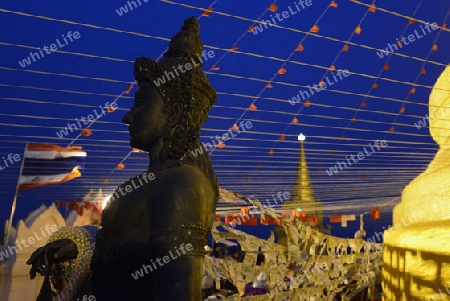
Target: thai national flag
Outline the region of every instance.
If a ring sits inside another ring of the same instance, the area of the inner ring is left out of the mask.
[[[47,144],[35,144],[29,143],[26,147],[23,160],[23,169],[19,181],[19,191],[28,190],[34,188],[51,184],[60,184],[81,176],[79,169],[83,169],[87,153],[82,151],[82,147],[78,146],[74,146],[62,147],[57,145]]]

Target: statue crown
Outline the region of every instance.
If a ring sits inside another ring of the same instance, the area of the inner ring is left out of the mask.
[[[191,59],[195,60],[201,68],[203,64],[200,59],[203,51],[203,46],[199,34],[200,25],[195,17],[190,17],[184,21],[184,24],[180,31],[172,37],[168,50],[164,54],[164,58],[158,62],[146,57],[137,58],[134,65],[134,73],[136,81],[139,83],[146,81],[158,81],[158,78],[164,77],[164,72],[172,72],[179,64],[183,65]],[[171,86],[171,81],[166,81],[169,83],[164,83],[165,87],[159,86],[162,93],[166,95],[168,94],[164,92]]]
[[[199,57],[202,55],[203,47],[199,34],[200,25],[196,17],[190,17],[184,21],[184,25],[181,29],[181,31],[172,37],[168,51],[163,55],[167,58],[174,57]]]
[[[214,90],[210,85],[202,69],[203,64],[200,58],[203,51],[203,45],[199,33],[200,25],[196,17],[191,17],[185,20],[180,32],[179,32],[172,37],[168,50],[164,54],[164,58],[158,62],[146,57],[137,58],[134,65],[134,74],[138,84],[152,81],[156,83],[160,92],[165,99],[173,98],[176,91],[180,92],[176,87],[180,85],[185,86],[189,91],[191,86],[195,86],[197,90],[202,92],[210,101],[209,106],[217,99],[217,95]],[[177,66],[192,62],[194,59],[197,64],[191,70],[172,79],[164,78],[168,72],[173,73]],[[192,107],[197,104],[191,103]],[[160,79],[164,79],[163,83]]]

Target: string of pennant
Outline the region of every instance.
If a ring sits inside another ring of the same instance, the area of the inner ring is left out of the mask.
[[[282,65],[276,74],[271,78],[269,82],[270,86],[263,88],[256,98],[251,102],[249,109],[252,110],[256,110],[257,108],[255,104],[256,100],[261,96],[265,89],[273,87],[271,82],[273,82],[277,75],[282,75],[287,72],[285,68],[286,63],[290,61],[294,54],[299,51],[300,52],[304,51],[303,45],[305,41],[309,36],[307,33],[301,40],[298,44],[297,48],[292,51],[288,58]],[[303,106],[301,106],[293,117],[291,124],[287,125],[281,135],[279,136],[279,140],[282,141],[287,140],[285,135],[291,126],[298,123],[297,115],[298,117],[303,109],[309,107],[311,103],[310,102],[311,97],[305,101]],[[325,15],[327,11],[331,8],[337,8],[338,6],[336,2],[332,1],[330,6],[327,6],[314,23],[310,30],[311,33],[317,33],[319,29],[318,25],[320,21]],[[336,56],[332,61],[330,68],[326,70],[319,82],[319,87],[323,86],[327,73],[336,70],[335,65],[338,59],[342,52],[347,50],[342,49]],[[279,142],[275,142],[270,149],[272,153],[266,154],[266,156],[258,166],[258,168],[261,168],[263,163],[266,163],[269,156],[273,154],[273,150]],[[275,4],[271,5],[271,10],[274,12],[278,10],[278,8]],[[238,119],[238,121],[243,118],[243,117],[247,111],[244,111]],[[367,12],[358,23],[361,24],[367,14]],[[353,35],[353,32],[350,37],[347,42],[350,40]],[[348,44],[345,44],[345,48],[346,45],[348,49]],[[249,179],[248,182],[252,182]]]
[[[386,58],[383,66],[379,72],[377,78],[375,78],[367,93],[366,94],[370,95],[373,90],[378,88],[378,81],[384,71],[390,70],[389,63],[392,56],[391,52]],[[346,127],[342,132],[340,137],[345,137],[347,130],[351,128],[353,123],[354,125],[356,121],[358,113],[364,108],[368,106],[368,98],[364,97],[360,105],[360,107],[355,110],[354,115],[348,123]],[[369,12],[376,13],[375,5],[375,1],[371,7],[366,11],[366,16]],[[414,16],[421,5],[423,1],[420,1],[417,5],[413,13]],[[361,34],[361,30],[360,23],[355,30],[355,33],[359,35]],[[400,109],[399,113],[403,114],[405,110],[405,105],[403,101]],[[403,36],[410,24],[406,24],[400,36]],[[410,94],[414,94],[416,88],[411,88],[409,96]],[[342,142],[339,139],[334,146],[337,147]],[[391,123],[391,127],[388,129],[392,132],[395,127]],[[425,70],[423,64],[421,72]],[[404,100],[406,101],[409,99],[407,98]],[[387,134],[386,132],[385,137],[386,139]],[[396,116],[399,116],[398,112]],[[416,80],[414,84],[418,81]]]
[[[125,169],[125,166],[124,161],[130,156],[132,152],[137,151],[135,150],[131,150],[129,154],[118,163],[115,168],[121,170],[121,169]],[[264,110],[262,110],[258,109],[254,103],[252,102],[248,108],[238,108],[244,110],[244,115],[247,110],[259,111],[264,112]],[[320,30],[319,26],[318,25],[314,25],[311,29],[309,34],[307,36],[312,35],[310,36],[318,37],[317,35],[313,35],[312,33],[317,34]],[[290,71],[289,68],[282,67],[276,71],[275,77],[276,76],[285,74]],[[212,12],[214,11],[212,5],[202,13],[202,16],[206,17],[210,17]],[[270,81],[266,83],[266,87],[264,88],[273,88],[275,84],[276,85],[278,84],[283,85],[287,83]],[[88,136],[92,135],[92,132],[88,129],[84,129],[79,135],[75,140],[79,138],[78,137],[83,136],[87,137]],[[361,34],[363,29],[360,22],[358,26],[355,30],[354,34]],[[319,105],[314,103],[313,102],[312,104],[310,100],[307,100],[301,109],[311,106],[311,104],[315,105]],[[346,51],[350,50],[348,45],[352,46],[355,43],[346,43],[341,51]],[[276,4],[274,3],[267,9],[271,11],[273,11],[272,12],[277,10],[278,8]],[[238,49],[236,45],[233,45],[229,50],[233,51],[237,53],[245,54],[246,53],[236,51],[238,50]],[[318,67],[323,68],[330,71],[335,70],[336,67],[333,65],[329,67],[318,66]],[[298,115],[297,113],[295,118],[294,116],[291,122],[293,124],[298,124]],[[330,5],[330,7],[334,8],[338,8],[338,3],[334,1],[332,1]],[[216,63],[210,70],[216,71],[219,70],[218,62],[216,62]],[[287,137],[284,133],[283,134],[279,136],[279,141],[285,141]],[[396,125],[392,125],[389,129],[389,133],[395,131],[395,127],[393,126],[403,125],[401,124],[394,124]],[[299,45],[296,50],[298,52],[305,51],[305,49],[302,44],[301,48],[299,43]],[[133,84],[132,84],[124,91],[126,95],[127,94],[131,91]],[[363,101],[361,104],[360,109],[363,108],[367,107],[367,102]],[[354,120],[352,117],[348,125],[355,124],[356,120],[356,116]],[[382,69],[386,71],[390,69],[389,65],[385,64]],[[399,113],[403,113],[405,112],[404,105],[402,105],[402,106],[399,111]],[[373,12],[377,11],[375,7],[370,7],[368,11]],[[419,72],[419,74],[425,74],[425,69],[423,66],[422,68]],[[413,85],[413,88],[411,88],[410,92],[413,92],[409,94],[414,94],[416,85]],[[130,167],[134,165],[131,162],[128,166],[127,170],[131,171],[135,169],[129,168]],[[437,51],[437,45],[435,48],[433,44],[433,46],[430,51]],[[378,88],[378,84],[374,83],[372,87],[373,89]],[[272,155],[276,152],[272,149],[270,149],[269,154]],[[36,71],[36,73],[50,74],[54,74],[52,73],[47,73],[39,71]],[[263,167],[262,163],[259,164],[254,166],[258,166],[258,168],[262,168]],[[114,59],[115,58],[98,57],[96,58],[107,59]],[[223,142],[223,144],[218,147],[224,149],[225,145]],[[104,184],[108,183],[108,179],[104,179],[103,184]],[[406,103],[407,102],[403,100],[399,100],[402,104]],[[113,81],[115,80],[107,79],[100,79],[103,80],[109,81]],[[39,16],[27,15],[29,17],[37,17]],[[67,75],[61,74],[57,74],[56,75],[61,76],[65,76]],[[427,62],[429,61],[421,59],[418,61],[422,61]],[[422,86],[420,87],[431,88],[430,86]],[[253,180],[249,177],[248,182],[250,182]],[[250,140],[252,139],[241,138],[244,140]],[[444,30],[445,28],[444,24],[441,29]],[[226,75],[220,74],[220,76],[228,76],[230,75]],[[245,79],[249,80],[253,80],[255,79],[246,78]],[[366,120],[360,119],[357,120],[360,121],[364,121]],[[357,95],[354,93],[350,93],[350,92],[347,94],[352,94]],[[402,83],[404,82],[399,81],[395,81],[397,82]],[[250,96],[249,97],[253,98],[256,96]],[[105,29],[100,27],[97,29]],[[280,61],[284,61],[283,59],[279,59]],[[259,97],[259,98],[263,99],[267,99],[265,98]],[[323,116],[321,117],[325,118],[328,116]],[[259,21],[260,17],[256,21],[260,22]],[[229,53],[229,51],[228,50],[225,54]],[[74,78],[79,77],[74,75]],[[163,40],[166,38],[159,38]],[[432,64],[435,62],[428,62]],[[405,84],[412,84],[410,83],[403,83]],[[286,101],[281,99],[280,99],[280,101]],[[409,18],[413,20],[413,17]],[[368,98],[371,95],[367,95]],[[406,114],[402,116],[408,116]],[[234,171],[231,168],[230,171]],[[257,178],[253,178],[254,181]],[[84,78],[89,78],[87,77],[81,77]],[[238,77],[240,78],[244,78],[245,77]],[[419,104],[422,105],[427,105],[425,104]],[[236,172],[240,170],[235,170]],[[347,42],[345,41],[340,41],[343,42]],[[362,46],[360,45],[355,45],[358,46]],[[253,55],[257,55],[255,54],[250,54]],[[117,82],[121,82],[119,81],[114,81]],[[423,136],[421,135],[416,135],[419,136]],[[358,1],[354,1],[352,2],[356,2]],[[237,44],[237,42],[233,43]],[[10,44],[10,46],[12,45],[14,44]],[[23,46],[25,45],[21,45],[19,46]],[[222,93],[226,95],[228,94]],[[291,113],[287,113],[285,114],[289,114]],[[426,144],[428,143],[424,143],[422,144]],[[227,95],[231,95],[231,92],[230,94]],[[157,38],[159,37],[154,37]],[[13,45],[16,46],[18,45]],[[119,60],[121,59],[116,59]],[[309,65],[312,66],[314,65]],[[123,92],[122,95],[124,94]],[[413,102],[408,102],[411,103]]]
[[[255,216],[249,216],[249,207],[243,206],[240,214],[236,213],[230,215],[224,216],[215,215],[215,221],[221,222],[225,222],[227,224],[239,225],[254,226],[258,226],[258,219],[262,225],[280,225],[282,224],[280,220],[276,218],[267,216],[259,218]],[[282,216],[285,217],[291,216],[295,219],[303,223],[309,223],[313,225],[317,226],[319,222],[319,217],[316,215],[308,215],[308,217],[304,211],[293,210],[282,212]],[[356,221],[356,214],[346,214],[344,215],[330,215],[330,223],[341,223],[341,227],[347,227],[347,221]],[[371,216],[374,221],[381,218],[380,207],[376,207],[375,209],[371,210],[367,213]],[[363,216],[364,214],[360,215]]]
[[[346,131],[367,132],[367,129],[353,128],[349,128],[334,126],[315,125],[304,123],[300,123],[298,117],[307,116],[311,116],[322,119],[346,120],[354,124],[356,121],[360,122],[376,124],[383,123],[378,121],[361,118],[357,119],[354,117],[351,119],[317,114],[311,115],[303,114],[299,114],[291,120],[292,113],[277,111],[260,110],[260,112],[269,112],[275,115],[288,115],[285,121],[276,121],[261,119],[245,119],[253,123],[288,124],[296,124],[303,127],[322,127],[330,129],[345,129]],[[62,118],[47,116],[18,115],[10,114],[0,114],[0,116],[7,116],[32,119],[40,119],[47,118],[55,120],[67,120]],[[15,127],[32,127],[61,129],[61,127],[42,125],[28,125],[5,122],[1,125]],[[253,134],[257,134],[269,136],[276,135],[281,140],[286,140],[286,135],[273,132],[267,132],[250,130],[246,132]],[[418,125],[397,122],[395,118],[391,125],[398,127],[402,127],[413,128]],[[435,144],[428,142],[398,141],[397,144],[406,144],[427,145],[431,146]],[[418,133],[410,133],[398,132],[409,136],[428,137],[428,134],[418,131]],[[205,133],[208,132],[223,133],[223,129],[204,128],[201,130]],[[367,139],[362,139],[348,138],[343,135],[339,139],[349,141],[353,140],[362,141],[372,141]],[[127,131],[121,131],[104,129],[95,131],[122,133],[127,133]],[[215,116],[213,115],[209,118],[214,119],[232,120],[234,118]],[[421,122],[425,117],[416,116],[412,115],[402,114],[402,116],[416,118]],[[315,136],[318,138],[336,140],[336,137],[326,136]],[[98,121],[97,122],[107,124],[122,124],[117,122]],[[349,108],[338,107],[332,106],[326,106],[331,108],[351,110]],[[379,114],[399,116],[395,113],[384,112]],[[370,132],[378,132],[385,133],[387,130],[373,130]],[[251,138],[239,137],[243,140],[256,140]],[[93,133],[89,131],[89,132],[80,135],[89,136]],[[378,113],[377,111],[364,110],[364,112],[369,112]],[[245,110],[245,108],[234,107],[233,109]],[[41,138],[53,138],[49,136],[41,136]],[[47,102],[50,104],[65,104],[59,103]],[[261,137],[258,141],[267,140]],[[445,121],[449,119],[440,118],[440,120]],[[234,131],[234,124],[230,129]],[[319,144],[328,144],[325,141]],[[318,144],[317,142],[310,142],[313,144]],[[66,140],[71,138],[61,138]],[[14,100],[21,100],[19,99],[11,99]],[[446,108],[441,109],[446,111]],[[108,111],[111,113],[114,111]],[[2,135],[6,137],[7,135]]]
[[[307,88],[307,86],[293,84],[282,82],[269,81],[264,79],[241,77],[237,75],[213,72],[210,71],[219,71],[221,68],[214,64],[209,70],[205,72],[206,74],[222,76],[234,77],[239,79],[254,80],[267,83],[266,88],[273,88],[275,83],[276,84]],[[408,86],[425,88],[432,89],[433,87],[426,85],[420,84],[389,78],[372,75],[364,73],[348,71],[350,75],[354,75],[366,78],[377,79],[381,81],[403,84]],[[22,71],[26,72],[69,77],[94,79],[89,77],[81,77],[78,75],[62,74],[40,71],[30,69],[26,70],[7,67],[0,67],[0,69],[11,71]],[[291,64],[320,69],[331,71],[336,71],[336,65],[325,66],[317,65],[294,60],[288,60]],[[276,57],[265,57],[258,54],[246,53],[241,51],[240,54],[245,54],[276,61],[283,62],[286,60]],[[0,45],[9,46],[13,46],[23,48],[29,48],[39,50],[38,47],[2,42],[0,40]],[[124,82],[106,78],[94,78],[99,81],[116,82]],[[104,59],[104,57],[87,54],[85,54],[87,57],[92,58]],[[225,51],[219,60],[226,56],[230,51],[226,49],[219,49]],[[423,66],[418,73],[420,74],[426,74],[426,70]],[[390,66],[387,64],[383,64],[383,70],[390,70]],[[284,68],[280,71],[276,71],[280,74],[286,74],[287,70]],[[420,61],[432,64],[434,61],[422,59]],[[372,85],[372,89],[377,89],[379,86],[378,82]],[[73,52],[65,51],[61,54],[80,54]],[[117,58],[112,58],[113,61],[124,61],[123,59]],[[437,46],[433,46],[431,51],[437,51]],[[318,81],[317,85],[323,85],[323,81]],[[439,63],[443,67],[447,65]],[[125,61],[127,62],[134,63],[134,61]],[[391,52],[389,56],[394,55]]]
[[[409,21],[409,24],[414,24],[415,22],[424,24],[428,24],[430,23],[413,17],[404,15],[387,9],[381,7],[377,7],[374,3],[369,5],[369,4],[364,3],[357,0],[349,0],[352,2],[363,6],[367,6],[371,12],[376,12],[376,10],[399,17],[403,18]],[[450,32],[450,28],[449,30],[444,22],[441,27],[441,30],[445,31]]]
[[[248,111],[253,111],[257,110],[257,106],[255,104],[262,95],[266,89],[270,89],[273,88],[272,82],[274,82],[277,76],[285,74],[286,72],[285,66],[289,62],[296,52],[297,52],[298,48],[292,51],[287,58],[283,60],[281,65],[276,73],[270,78],[268,82],[260,91],[257,95],[252,101],[249,106],[248,109],[244,110],[234,123],[234,126],[245,116]],[[278,6],[273,2],[269,8],[270,11],[275,12],[278,10]],[[329,8],[328,6],[318,18],[315,22],[316,25],[323,17]],[[280,137],[280,140],[284,140],[284,134],[290,126],[288,125]],[[309,35],[305,35],[301,40],[299,44],[300,46],[305,41],[308,36]],[[303,106],[301,106],[296,115],[297,115],[303,110]],[[233,44],[232,51],[236,50],[236,46]],[[223,145],[219,148],[222,148],[226,145]],[[274,146],[277,144],[275,142]]]
[[[396,102],[403,104],[403,110],[398,110],[404,116],[418,118],[424,118],[422,116],[403,114],[406,110],[404,108],[406,104],[421,106],[425,107],[429,105],[424,103],[420,103],[404,100],[388,97],[375,96],[367,94],[338,90],[324,90],[324,92],[335,93],[381,100]],[[19,88],[54,91],[70,93],[105,96],[113,96],[115,95],[93,93],[78,91],[74,91],[62,90],[28,86],[23,86],[0,84],[0,86]],[[2,97],[1,99],[34,103],[46,103],[58,105],[72,106],[77,107],[96,108],[96,106],[90,105],[68,103],[54,102],[39,101],[23,98],[6,98]],[[337,109],[354,111],[357,109],[348,107],[344,105],[339,106],[335,105],[329,105],[314,103],[314,106],[325,108],[333,108]],[[245,98],[254,98],[255,96],[243,94],[220,92],[219,90],[218,94],[234,97]],[[270,101],[287,102],[287,100],[273,97],[259,97],[262,99]],[[372,110],[366,110],[365,111],[385,115],[395,115],[398,113]],[[292,115],[292,112],[276,111],[269,111],[278,114]],[[244,110],[248,109],[245,107],[231,107],[227,106],[228,109]],[[309,107],[312,103],[308,100],[303,103],[303,107]],[[315,117],[324,118],[330,118],[330,116],[320,115],[315,115]],[[212,115],[213,118],[232,119],[225,117]],[[218,105],[213,105],[213,108],[224,108],[224,106]],[[292,119],[292,123],[298,123],[298,118]],[[375,122],[371,120],[358,119],[361,121]],[[367,102],[361,106],[363,108],[367,107]],[[410,124],[398,124],[405,126],[413,126]],[[443,107],[442,110],[450,109],[450,107]],[[265,110],[259,109],[257,110],[261,112],[266,112]],[[126,97],[122,96],[122,98],[134,98],[132,97]],[[124,110],[126,109],[118,108],[118,110]],[[358,107],[358,110],[363,111],[362,109]],[[437,106],[430,105],[432,108]],[[276,121],[271,121],[272,123],[276,123]],[[6,116],[14,116],[9,114]],[[242,77],[240,78],[244,79],[246,78]],[[248,80],[254,80],[256,79],[251,79]]]
[[[271,27],[282,29],[294,32],[313,36],[317,38],[321,38],[340,43],[344,44],[342,50],[347,51],[351,48],[348,46],[356,46],[367,49],[372,50],[379,51],[384,50],[362,44],[352,42],[348,41],[344,41],[333,37],[326,36],[318,34],[320,29],[317,25],[311,27],[310,31],[306,32],[295,28],[284,27],[278,24],[272,24]],[[255,23],[264,25],[266,23],[261,21],[247,18],[241,16],[230,14],[207,8],[196,7],[196,6],[183,3],[178,3],[173,1],[163,0],[166,3],[206,12],[210,17],[211,13],[226,17],[234,18],[240,20],[251,22],[253,27]],[[394,55],[421,61],[423,61],[423,59],[403,54],[396,52]],[[330,7],[338,8],[338,4],[335,0],[330,2]],[[273,11],[278,9],[278,5],[269,5],[269,10]],[[361,34],[363,28],[359,27],[355,27],[355,33]],[[443,30],[448,31],[445,23],[440,27],[442,31]],[[375,13],[376,9],[373,7],[369,7],[368,11]],[[230,50],[236,51],[237,49],[236,45],[230,46]],[[297,47],[299,52],[305,49],[303,45]],[[447,66],[441,63],[435,62],[429,62],[432,64],[436,63],[442,66]],[[409,17],[408,20],[419,20]],[[427,22],[420,20],[422,23],[427,24]],[[249,30],[253,30],[251,26]],[[437,51],[437,47],[435,49],[434,51]],[[209,47],[206,44],[205,47]]]
[[[230,191],[226,189],[220,188],[220,198],[225,200],[227,202],[233,202],[236,200],[244,200],[253,206],[258,211],[252,211],[251,213],[249,206],[240,206],[240,213],[235,213],[224,217],[226,224],[255,226],[258,225],[258,218],[254,215],[260,215],[260,220],[261,224],[281,225],[282,218],[293,218],[291,219],[318,226],[319,222],[319,217],[316,213],[310,214],[300,208],[288,210],[281,210],[280,214],[275,212],[273,208],[262,205],[260,201],[256,199],[252,199],[248,196]],[[347,227],[347,222],[356,220],[356,214],[351,214],[349,215],[330,215],[330,223],[340,222],[342,227]],[[381,216],[380,206],[373,209],[360,215],[361,221],[360,227],[361,232],[364,231],[362,217],[366,214],[370,214],[373,220],[378,220]],[[222,222],[223,216],[216,216],[214,220]],[[385,202],[385,206],[392,204],[396,199]]]

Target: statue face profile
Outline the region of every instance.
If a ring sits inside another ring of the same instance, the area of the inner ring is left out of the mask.
[[[140,83],[138,91],[135,94],[135,99],[133,107],[131,108],[123,118],[122,123],[129,125],[130,143],[131,147],[144,151],[150,151],[166,133],[168,126],[168,121],[167,116],[163,113],[164,101],[159,91],[153,83],[149,82]]]

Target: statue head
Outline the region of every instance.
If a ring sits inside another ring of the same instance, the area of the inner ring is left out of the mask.
[[[162,139],[163,145],[160,155],[162,162],[168,160],[179,160],[186,156],[189,150],[200,146],[199,141],[200,130],[207,118],[210,109],[217,98],[217,94],[210,84],[202,69],[202,62],[200,58],[203,50],[203,46],[199,36],[199,24],[194,16],[185,21],[181,31],[172,38],[169,48],[164,54],[164,58],[158,62],[146,57],[137,58],[134,65],[134,75],[139,87],[135,95],[135,101],[134,105],[122,121],[130,126],[131,146],[144,151],[151,151]]]

